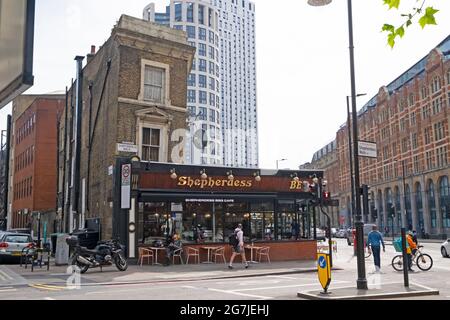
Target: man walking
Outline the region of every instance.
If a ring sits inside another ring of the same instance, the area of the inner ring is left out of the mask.
[[[248,269],[249,267],[248,263],[245,256],[245,252],[243,236],[243,228],[242,224],[239,224],[237,228],[235,229],[234,234],[237,238],[236,245],[233,245],[233,252],[231,258],[230,263],[228,267],[229,269],[233,269],[233,262],[236,256],[236,255],[240,254],[242,258],[242,262],[245,264],[245,268]]]
[[[375,269],[375,273],[380,273],[381,271],[381,260],[380,256],[381,250],[381,246],[383,246],[383,252],[385,252],[385,245],[381,233],[377,230],[377,226],[373,226],[371,231],[368,236],[367,247],[372,251],[374,258]]]

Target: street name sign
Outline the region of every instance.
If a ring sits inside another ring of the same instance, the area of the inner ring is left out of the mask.
[[[372,142],[363,141],[359,141],[358,144],[358,154],[360,157],[377,158],[377,144]]]

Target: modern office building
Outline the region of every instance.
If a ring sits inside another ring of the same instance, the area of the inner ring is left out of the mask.
[[[207,1],[193,0],[171,1],[165,13],[156,13],[154,4],[148,5],[144,10],[144,19],[184,30],[188,33],[190,43],[197,47],[196,66],[190,76],[188,95],[188,103],[191,113],[189,120],[192,138],[187,144],[194,142],[194,148],[188,147],[195,154],[188,162],[195,164],[220,164],[237,167],[258,167],[259,163],[258,152],[259,148],[258,139],[256,76],[255,21],[255,5],[247,0],[213,0]],[[214,77],[214,63],[216,72]]]
[[[449,153],[450,145],[450,35],[426,56],[388,85],[380,88],[379,93],[368,102],[358,113],[359,140],[377,143],[378,158],[360,158],[360,172],[361,184],[370,185],[370,195],[369,210],[364,216],[364,221],[378,224],[380,229],[389,234],[399,234],[402,225],[409,229],[417,230],[419,235],[440,238],[447,237],[450,233],[450,157]],[[349,164],[348,133],[347,125],[343,125],[337,133],[337,157],[339,166],[338,187],[338,195],[341,205],[341,210],[346,210],[349,217],[351,210],[351,190]],[[349,218],[345,223],[348,227]]]
[[[154,4],[148,5],[144,10],[144,20],[155,22],[172,28],[186,31],[189,44],[197,49],[192,69],[188,79],[188,89],[187,93],[188,111],[187,120],[190,134],[186,138],[186,162],[193,164],[223,164],[222,155],[222,143],[220,101],[220,72],[218,16],[218,12],[213,5],[203,1],[172,1],[164,13],[156,13]]]

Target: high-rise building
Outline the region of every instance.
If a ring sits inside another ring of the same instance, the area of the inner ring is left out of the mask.
[[[191,73],[188,85],[188,104],[190,111],[189,118],[191,137],[187,142],[188,163],[196,164],[223,164],[228,166],[255,167],[259,166],[256,84],[255,14],[255,5],[247,0],[240,1],[236,0],[182,0],[177,1],[171,0],[164,13],[156,13],[154,3],[148,5],[144,10],[144,19],[187,31],[190,44],[197,48],[196,67]]]
[[[188,89],[187,93],[188,111],[187,120],[190,134],[186,138],[186,162],[193,164],[223,164],[221,149],[222,149],[220,103],[220,87],[218,13],[214,6],[203,1],[172,1],[164,13],[156,13],[154,4],[148,5],[144,10],[144,20],[155,22],[172,28],[186,31],[189,44],[197,49],[192,69],[188,79]]]

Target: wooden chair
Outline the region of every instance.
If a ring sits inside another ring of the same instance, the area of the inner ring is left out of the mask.
[[[226,266],[227,263],[225,255],[225,247],[220,247],[213,251],[214,262],[217,263],[217,259],[218,257],[222,259]]]
[[[261,262],[263,256],[267,258],[268,262],[271,263],[270,260],[270,247],[263,247],[257,251],[257,257],[259,254],[259,262]]]
[[[190,257],[194,257],[194,264],[197,259],[198,259],[198,262],[196,263],[200,264],[200,256],[199,249],[196,249],[192,247],[187,247],[186,250],[187,250],[186,254],[187,252],[186,264],[189,264],[189,261]]]
[[[141,268],[144,260],[144,259],[148,259],[147,260],[150,265],[150,257],[153,265],[154,259],[154,252],[150,249],[140,247],[139,250],[139,254],[138,265],[140,260],[140,264]]]
[[[180,260],[181,264],[184,264],[182,256],[183,252],[183,248],[179,248],[181,249],[178,249],[174,251],[172,259],[173,259],[173,264],[175,264],[175,259],[177,256]]]

